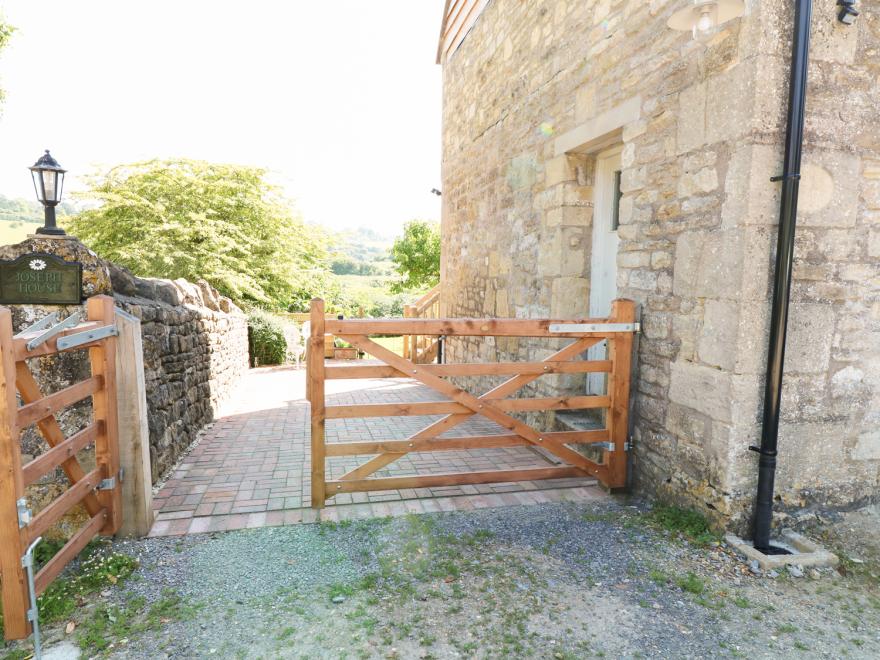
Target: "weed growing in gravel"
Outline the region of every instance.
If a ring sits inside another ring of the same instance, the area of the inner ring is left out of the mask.
[[[682,509],[674,506],[656,505],[650,513],[651,519],[654,523],[674,536],[682,536],[700,546],[705,546],[718,541],[720,537],[712,531],[706,518],[701,514],[695,511]]]
[[[682,590],[695,595],[702,595],[706,587],[702,579],[692,572],[688,572],[686,576],[681,576],[676,578],[676,583]]]
[[[649,572],[649,579],[653,582],[659,586],[663,586],[669,583],[669,577],[666,573],[661,570],[655,568],[651,568]]]
[[[745,596],[739,596],[734,598],[733,602],[737,607],[745,609],[751,607],[751,603]]]
[[[798,631],[797,627],[791,624],[784,624],[777,626],[776,631],[779,634],[788,634],[793,633]]]

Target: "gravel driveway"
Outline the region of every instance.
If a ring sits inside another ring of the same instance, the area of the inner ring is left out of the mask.
[[[77,640],[90,655],[120,658],[485,658],[673,658],[739,657],[758,658],[880,658],[880,600],[876,575],[807,570],[805,577],[755,575],[722,544],[699,545],[661,528],[646,509],[613,501],[596,503],[563,503],[338,523],[327,523],[115,543],[116,550],[139,558],[140,567],[133,576],[79,609],[65,632],[63,623],[49,632],[49,638]]]

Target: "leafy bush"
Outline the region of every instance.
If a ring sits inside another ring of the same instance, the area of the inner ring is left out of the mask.
[[[248,318],[249,332],[249,341],[250,357],[252,366],[272,364],[281,364],[286,360],[287,344],[282,323],[275,317],[262,310],[256,309],[251,311]]]

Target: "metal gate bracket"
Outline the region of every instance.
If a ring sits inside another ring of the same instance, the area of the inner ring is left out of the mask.
[[[117,477],[110,477],[101,481],[96,488],[96,490],[111,490],[115,488],[117,484]],[[118,482],[122,483],[124,475],[124,469],[120,468],[118,475]]]
[[[19,527],[23,528],[31,522],[32,517],[32,513],[27,503],[27,499],[23,497],[16,501]]]
[[[16,339],[30,333],[45,329],[55,323],[56,323],[58,316],[58,312],[53,312],[25,328],[15,335]]]
[[[59,323],[49,328],[39,336],[27,343],[27,350],[33,350],[54,336],[65,330],[78,324],[82,319],[81,312],[75,312]]]
[[[90,330],[70,335],[60,338],[57,342],[57,346],[59,350],[65,350],[113,336],[118,336],[118,330],[115,324],[103,326]]]
[[[586,324],[568,323],[557,323],[549,325],[549,331],[556,333],[605,333],[628,332],[640,332],[640,323],[590,323]]]
[[[616,450],[614,443],[609,441],[601,442],[590,443],[590,446],[593,447],[605,450],[605,451],[612,452]],[[631,446],[629,442],[625,442],[623,446],[623,451],[629,451]]]

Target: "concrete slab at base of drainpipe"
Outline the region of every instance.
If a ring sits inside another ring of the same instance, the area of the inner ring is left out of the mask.
[[[145,537],[153,525],[151,468],[149,446],[148,412],[145,388],[141,326],[140,319],[117,308],[116,324],[119,331],[116,357],[120,464],[123,469],[122,492],[122,525],[117,535],[124,537]]]
[[[754,547],[750,541],[746,541],[732,534],[726,534],[725,541],[750,561],[757,561],[762,570],[780,569],[788,565],[807,567],[835,567],[839,562],[838,557],[807,538],[791,530],[782,530],[779,540],[774,540],[774,544],[784,547],[793,553],[788,555],[767,555]]]

